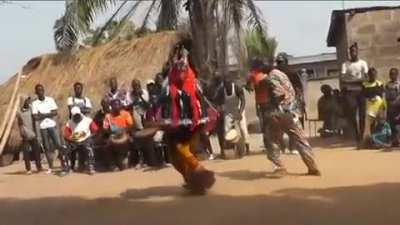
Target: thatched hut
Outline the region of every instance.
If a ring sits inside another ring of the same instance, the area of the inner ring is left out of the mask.
[[[92,100],[96,109],[101,99],[105,92],[107,80],[112,77],[117,77],[120,85],[128,88],[131,80],[135,78],[142,80],[153,78],[156,73],[160,72],[164,64],[167,60],[171,47],[182,39],[181,34],[174,32],[164,32],[149,35],[145,37],[128,41],[115,41],[93,48],[80,50],[75,54],[68,56],[57,54],[50,54],[37,57],[29,61],[24,68],[24,74],[27,76],[23,78],[19,89],[19,93],[28,94],[33,96],[34,86],[38,83],[44,84],[46,90],[46,94],[55,98],[59,107],[59,118],[60,122],[65,122],[67,111],[66,101],[68,96],[72,94],[72,84],[77,81],[82,82],[85,86],[85,95],[89,96]],[[0,114],[0,118],[4,117],[4,112],[8,104],[16,77],[16,75],[0,86]],[[3,165],[9,161],[11,153],[18,151],[21,143],[16,125],[14,125],[9,139],[3,154]]]

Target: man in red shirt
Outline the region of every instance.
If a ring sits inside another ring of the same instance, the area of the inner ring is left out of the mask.
[[[267,126],[265,117],[266,119],[269,106],[269,94],[268,87],[265,81],[267,75],[262,70],[263,62],[258,59],[254,59],[252,62],[250,74],[247,81],[247,90],[252,91],[254,90],[255,94],[255,98],[257,114],[258,118],[259,118],[260,126],[262,133],[265,134],[265,130]],[[268,147],[268,139],[264,134],[263,136],[264,145]]]

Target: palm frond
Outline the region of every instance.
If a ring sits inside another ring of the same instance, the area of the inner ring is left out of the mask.
[[[236,31],[239,31],[241,27],[241,23],[243,18],[244,11],[244,7],[245,3],[244,0],[228,0],[228,8],[231,19]]]
[[[266,58],[270,58],[274,57],[276,50],[278,44],[275,38],[267,37],[266,39],[259,29],[253,29],[249,31],[248,31],[245,38],[245,42],[248,53],[248,57],[251,58],[255,57]]]
[[[80,28],[90,27],[90,25],[94,20],[98,12],[103,12],[107,10],[110,3],[114,4],[117,0],[76,0],[73,2],[76,2],[77,6],[78,19],[82,27]]]
[[[75,28],[72,24],[70,16],[66,13],[65,15],[58,19],[57,19],[53,28],[54,30],[54,39],[57,51],[65,51],[73,48],[77,41],[77,32]]]
[[[259,30],[264,37],[267,37],[266,32],[266,23],[262,16],[262,14],[261,12],[255,4],[253,0],[246,0],[246,5],[249,12],[248,18],[248,26],[255,29]]]
[[[123,16],[120,20],[116,29],[116,34],[118,34],[126,25],[130,19],[134,14],[140,5],[146,1],[136,1],[130,8]],[[111,22],[112,22],[112,20],[108,20]]]
[[[76,43],[79,35],[88,31],[95,18],[96,14],[99,12],[104,12],[109,6],[109,4],[114,4],[117,0],[66,0],[66,6],[64,15],[56,21],[54,27],[54,37],[56,48],[60,51],[64,51],[72,48]]]
[[[129,0],[125,0],[117,9],[113,14],[107,21],[103,27],[101,28],[99,32],[94,39],[93,44],[94,45],[96,45],[99,41],[100,39],[103,35],[105,31],[112,23],[116,17],[127,3],[128,3]],[[139,2],[135,3],[138,4],[139,4]]]
[[[142,24],[140,28],[140,30],[144,30],[147,26],[150,18],[150,16],[152,12],[153,11],[157,8],[159,7],[155,7],[157,2],[157,0],[152,0],[152,2],[148,8],[145,16],[142,22]]]

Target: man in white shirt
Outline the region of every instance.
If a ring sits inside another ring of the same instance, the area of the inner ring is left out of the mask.
[[[76,159],[76,155],[78,154],[79,164],[79,169],[82,170],[86,168],[88,173],[92,176],[95,172],[94,165],[95,162],[92,137],[98,130],[97,126],[92,119],[84,115],[81,111],[79,107],[73,106],[71,109],[71,118],[64,127],[64,132],[63,132],[65,140],[68,142],[71,152],[71,168],[74,169]]]
[[[347,119],[350,126],[350,130],[354,130],[357,142],[360,142],[363,131],[364,120],[365,114],[365,103],[362,94],[362,82],[366,79],[368,71],[368,67],[367,63],[363,60],[359,59],[358,52],[358,46],[355,42],[349,49],[350,60],[343,63],[342,68],[340,80],[341,87],[344,92],[345,102],[345,114]],[[356,116],[358,111],[358,117]]]
[[[53,98],[45,96],[45,91],[43,85],[37,84],[35,87],[35,92],[38,98],[32,103],[32,112],[34,120],[38,122],[41,134],[46,155],[48,161],[49,167],[48,173],[51,173],[53,168],[53,161],[49,155],[49,152],[52,151],[50,144],[50,139],[54,146],[59,150],[62,169],[61,175],[67,175],[69,172],[68,159],[68,155],[67,148],[61,144],[60,136],[55,118],[57,115],[57,110],[58,108]]]
[[[71,111],[71,109],[74,105],[75,106],[79,107],[82,114],[86,115],[86,116],[90,114],[91,113],[92,105],[90,99],[87,97],[83,96],[83,84],[79,82],[77,82],[73,85],[74,91],[74,96],[69,97],[67,101],[67,103],[69,111]],[[70,116],[71,118],[71,114],[70,112]]]

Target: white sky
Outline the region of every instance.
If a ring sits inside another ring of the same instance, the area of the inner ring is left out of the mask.
[[[53,29],[54,21],[62,15],[64,11],[64,1],[15,1],[10,4],[0,5],[0,27],[1,31],[0,40],[0,82],[4,81],[12,75],[16,73],[20,67],[26,63],[29,59],[42,54],[55,51],[53,37]],[[329,27],[331,11],[335,9],[341,9],[343,1],[257,1],[256,3],[262,11],[266,21],[267,21],[269,34],[276,37],[279,43],[278,51],[283,51],[296,56],[322,53],[336,50],[326,47],[326,40],[327,32]],[[392,1],[345,1],[345,7],[348,8],[383,5],[400,5],[400,2]],[[100,16],[99,21],[104,21],[105,16]]]

